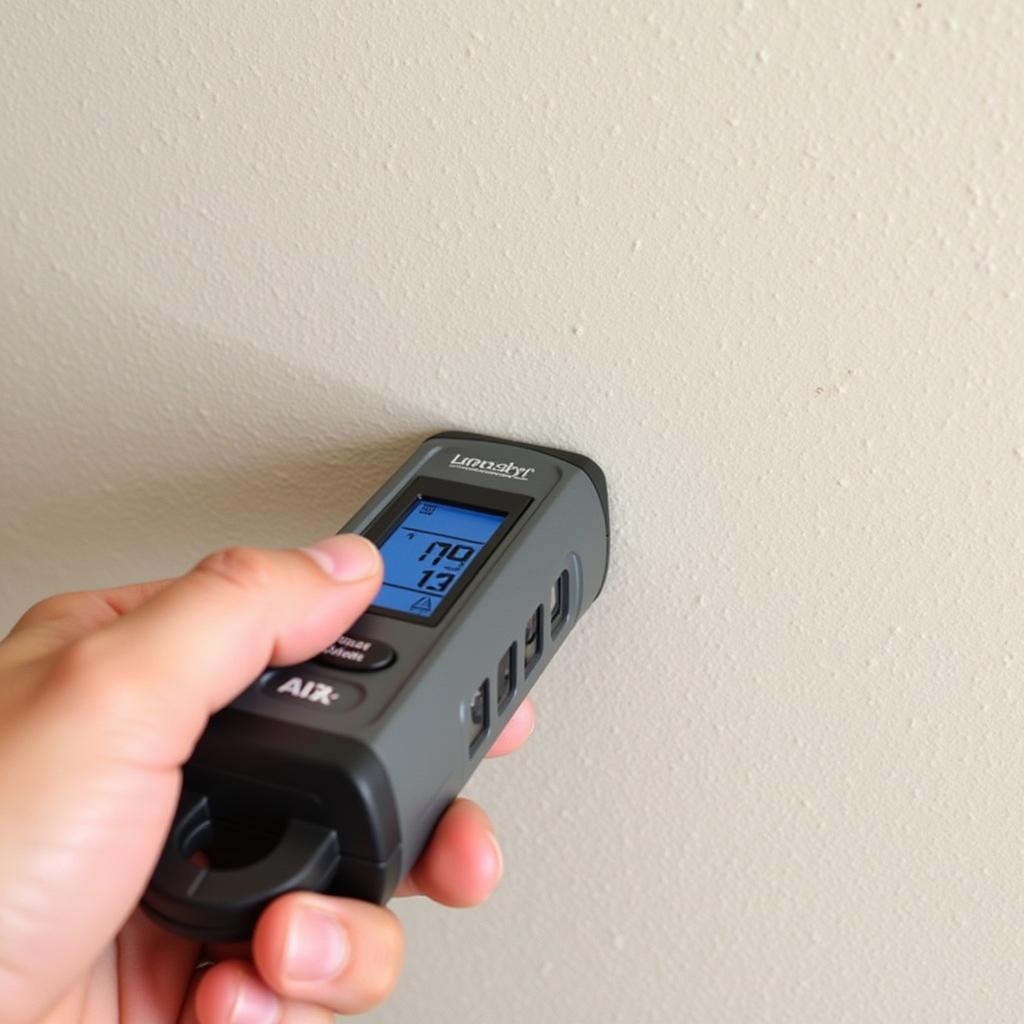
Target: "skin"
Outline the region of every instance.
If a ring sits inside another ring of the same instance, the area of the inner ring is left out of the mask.
[[[137,909],[166,835],[179,795],[182,767],[211,714],[230,702],[268,664],[290,664],[309,658],[352,624],[371,602],[381,583],[380,553],[365,539],[342,535],[299,550],[231,549],[209,556],[182,578],[54,597],[29,609],[0,646],[0,1003],[7,1024],[90,1022],[153,1024],[328,1024],[336,1013],[359,1014],[386,999],[397,979],[403,955],[402,929],[391,910],[363,902],[300,892],[283,895],[265,910],[248,945],[206,947],[163,931]],[[486,899],[501,878],[501,853],[485,811],[466,799],[451,806],[399,895],[424,895],[448,906],[472,906]],[[525,702],[489,752],[490,757],[514,751],[533,730],[533,708]]]

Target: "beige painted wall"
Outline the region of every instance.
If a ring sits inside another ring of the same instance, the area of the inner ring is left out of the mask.
[[[0,621],[48,591],[176,572],[216,544],[305,542],[337,527],[422,434],[450,425],[578,447],[606,465],[614,496],[614,565],[607,590],[539,687],[540,726],[527,754],[481,771],[470,790],[490,808],[506,846],[507,880],[490,906],[470,913],[408,903],[409,963],[398,995],[373,1021],[436,1024],[618,1022],[995,1022],[1024,1016],[1024,698],[1024,353],[1022,336],[1024,8],[1014,0],[633,2],[81,3],[10,0],[0,8],[0,344],[4,363],[0,409]]]

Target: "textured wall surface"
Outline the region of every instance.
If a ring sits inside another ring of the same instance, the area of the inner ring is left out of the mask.
[[[1024,533],[1024,205],[1024,8],[1014,0],[615,2],[576,0],[125,4],[8,0],[0,9],[0,352],[0,621],[49,591],[174,573],[217,544],[304,542],[335,529],[422,435],[449,425],[580,448],[605,464],[614,491],[614,566],[606,591],[541,683],[539,730],[522,756],[483,768],[470,789],[491,810],[506,848],[506,881],[488,907],[467,913],[407,902],[408,966],[398,994],[372,1021],[435,1024],[610,1022],[996,1022],[1024,1016]]]

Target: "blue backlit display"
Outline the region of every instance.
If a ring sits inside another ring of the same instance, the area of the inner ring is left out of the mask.
[[[445,597],[474,562],[481,551],[503,522],[505,515],[419,498],[380,548],[384,563],[384,583],[374,603],[378,607],[426,618],[434,614]]]

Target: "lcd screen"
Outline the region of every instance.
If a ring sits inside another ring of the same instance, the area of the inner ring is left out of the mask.
[[[384,563],[384,584],[373,604],[378,607],[424,618],[432,616],[446,596],[476,561],[480,552],[504,521],[506,515],[420,498],[415,502],[402,520],[380,547]]]

